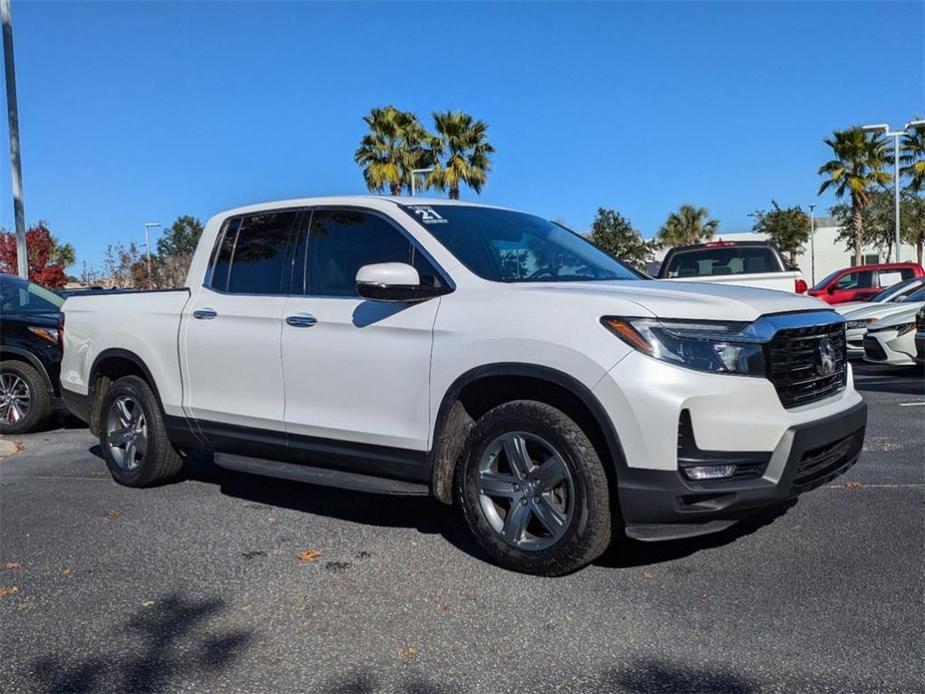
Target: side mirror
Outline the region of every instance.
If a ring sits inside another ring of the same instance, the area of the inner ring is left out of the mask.
[[[832,284],[828,286],[826,290],[829,295],[834,294],[837,288],[837,285],[833,284]]]
[[[358,271],[356,277],[356,289],[359,296],[375,301],[394,302],[412,302],[423,301],[447,293],[446,288],[422,285],[417,270],[409,264],[395,262],[364,265]]]

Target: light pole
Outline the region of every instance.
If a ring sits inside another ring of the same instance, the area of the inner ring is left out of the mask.
[[[811,234],[810,241],[811,239],[811,278],[812,286],[815,286],[815,262],[814,239],[814,211],[817,204],[809,204],[808,206],[810,210]]]
[[[920,127],[925,126],[925,120],[917,120],[905,124],[901,130],[891,131],[889,124],[862,125],[862,130],[866,132],[881,132],[884,136],[893,138],[894,142],[894,233],[895,261],[900,262],[901,249],[900,216],[900,138],[906,134],[910,127]]]
[[[161,223],[145,223],[146,255],[147,276],[149,288],[151,284],[151,263],[150,240],[150,228],[161,227]]]
[[[415,196],[416,186],[415,188],[416,175],[423,173],[429,173],[434,171],[434,167],[428,167],[430,168],[414,169],[411,172],[411,197]]]
[[[28,280],[28,265],[24,218],[24,208],[22,194],[22,179],[20,153],[20,142],[18,120],[18,113],[13,46],[11,11],[11,0],[0,0],[0,19],[2,26],[9,132],[11,167],[11,175],[17,245],[17,267],[19,276]]]

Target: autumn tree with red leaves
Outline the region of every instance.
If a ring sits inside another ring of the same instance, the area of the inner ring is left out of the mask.
[[[62,245],[54,238],[44,222],[40,221],[26,231],[28,270],[30,280],[46,287],[54,289],[63,287],[66,283],[65,264],[74,260],[73,249],[67,244]],[[0,273],[17,274],[18,271],[16,233],[0,229]]]

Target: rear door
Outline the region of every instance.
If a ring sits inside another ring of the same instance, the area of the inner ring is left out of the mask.
[[[833,304],[855,301],[864,301],[878,292],[878,288],[874,286],[874,273],[870,270],[853,270],[842,274],[829,285],[827,292],[830,297],[829,302]]]
[[[280,458],[285,452],[285,438],[283,422],[284,397],[280,356],[281,327],[290,260],[290,237],[300,216],[300,210],[288,209],[263,212],[228,220],[219,236],[204,284],[188,304],[181,343],[184,358],[185,403],[191,416],[200,421],[200,427],[212,444],[219,448],[235,447],[235,441],[250,445],[263,439],[268,446],[260,450],[247,449],[250,453]],[[254,435],[253,429],[265,430],[266,436]]]
[[[440,299],[414,303],[385,303],[362,299],[355,292],[355,275],[362,265],[381,262],[404,262],[416,266],[423,282],[440,283],[447,280],[428,256],[393,220],[369,210],[321,208],[303,221],[294,262],[292,294],[285,303],[282,339],[282,358],[286,397],[285,418],[291,452],[298,460],[319,463],[318,451],[331,451],[330,444],[337,445],[340,462],[360,470],[378,463],[388,467],[375,472],[414,478],[419,474],[427,445],[429,421],[429,380],[433,327]],[[345,446],[357,455],[343,457]]]

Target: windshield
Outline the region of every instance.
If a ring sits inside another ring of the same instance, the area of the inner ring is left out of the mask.
[[[735,246],[727,247],[717,246],[674,252],[666,269],[659,274],[663,278],[676,278],[777,272],[782,271],[773,252],[769,247],[753,246]]]
[[[840,274],[844,270],[836,270],[825,277],[814,285],[813,290],[823,290],[834,278]]]
[[[0,311],[38,313],[58,312],[65,300],[42,286],[17,278],[5,277],[0,280]]]
[[[881,302],[894,301],[915,291],[922,283],[920,278],[913,278],[904,280],[885,288],[871,299],[872,302]]]
[[[460,205],[438,205],[401,205],[403,210],[421,224],[471,271],[484,279],[501,282],[633,280],[643,277],[580,236],[554,223],[532,215],[506,210]]]
[[[925,288],[923,288],[907,296],[906,302],[916,302],[925,301]]]

